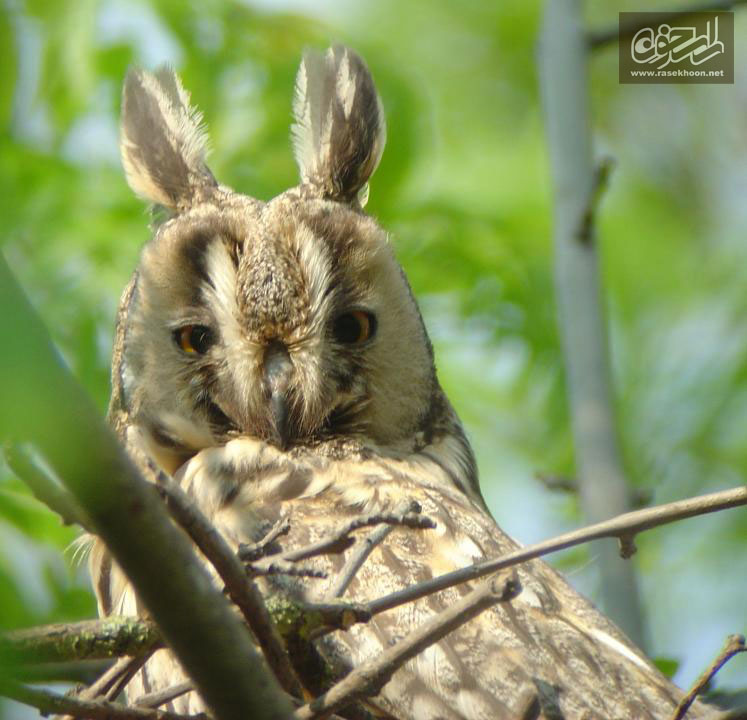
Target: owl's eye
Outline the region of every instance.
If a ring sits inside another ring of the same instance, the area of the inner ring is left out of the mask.
[[[213,333],[208,327],[201,325],[186,325],[174,331],[174,340],[178,347],[184,352],[190,354],[205,354],[214,341]]]
[[[338,316],[334,323],[333,330],[334,336],[339,342],[347,344],[360,344],[372,338],[375,334],[377,326],[377,321],[375,315],[364,311],[356,310]]]

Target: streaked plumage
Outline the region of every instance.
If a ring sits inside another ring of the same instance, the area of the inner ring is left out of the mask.
[[[380,159],[385,137],[382,106],[364,62],[350,50],[336,46],[323,55],[306,54],[296,81],[293,140],[302,183],[265,204],[218,184],[204,163],[205,138],[178,78],[170,71],[129,73],[123,97],[122,154],[129,183],[142,197],[171,211],[146,247],[122,306],[115,354],[112,420],[127,443],[140,447],[176,478],[233,546],[258,540],[279,517],[289,517],[292,531],[277,542],[283,549],[301,547],[335,529],[353,516],[417,501],[438,526],[425,532],[396,528],[366,562],[344,597],[367,600],[514,548],[516,544],[495,525],[480,495],[473,455],[456,414],[438,384],[431,346],[418,309],[384,231],[362,211],[368,181]],[[370,707],[396,718],[519,718],[533,696],[540,698],[544,718],[668,718],[680,694],[615,627],[543,562],[533,561],[517,569],[523,590],[514,601],[490,609],[420,655],[397,673]],[[371,622],[326,637],[317,648],[339,675],[385,648],[469,591],[466,584],[385,613]],[[131,588],[98,545],[93,552],[92,569],[102,614],[140,612]],[[181,681],[181,671],[167,650],[158,652],[130,688],[130,698]],[[314,600],[323,598],[344,558],[329,555],[309,562],[328,572],[328,579],[275,579],[269,582]],[[175,710],[200,710],[200,699],[193,693],[171,703]],[[707,717],[705,706],[696,706],[688,717]]]

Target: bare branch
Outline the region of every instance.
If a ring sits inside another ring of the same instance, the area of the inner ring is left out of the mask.
[[[126,706],[106,700],[84,700],[67,696],[63,696],[47,691],[35,689],[4,679],[0,679],[0,695],[39,709],[42,714],[54,713],[67,715],[77,718],[86,718],[93,720],[210,720],[206,714],[200,714],[187,716],[155,709]]]
[[[6,650],[21,663],[40,663],[90,659],[107,659],[124,655],[141,656],[161,645],[161,635],[152,621],[139,618],[110,616],[104,619],[52,625],[13,631],[0,635],[0,648]]]
[[[288,518],[284,517],[275,523],[275,524],[261,540],[252,544],[241,544],[239,550],[239,554],[242,560],[246,562],[251,562],[259,559],[269,554],[268,547],[280,537],[286,535],[290,529],[290,522]]]
[[[382,525],[374,529],[366,536],[358,540],[357,546],[353,550],[327,593],[327,599],[339,598],[344,594],[350,583],[376,546],[380,544],[391,532],[396,525],[405,523],[393,523]],[[406,501],[395,508],[394,517],[404,518],[413,513],[420,513],[422,509],[418,503]],[[427,524],[423,527],[434,527],[433,523]]]
[[[747,505],[747,486],[736,488],[634,511],[518,549],[500,558],[492,559],[445,574],[391,594],[367,604],[368,609],[374,615],[439,591],[542,556],[601,538],[615,538],[629,541],[641,532],[687,518],[735,507]]]
[[[75,696],[82,700],[91,700],[102,696],[110,700],[115,699],[132,679],[137,672],[144,664],[150,655],[149,654],[138,657],[124,657],[120,659],[90,686],[79,691]]]
[[[249,577],[241,563],[224,538],[185,493],[164,473],[158,471],[157,488],[173,517],[185,530],[215,568],[223,581],[230,597],[237,606],[263,649],[266,660],[285,690],[296,697],[303,697],[302,685],[291,663],[281,638],[271,618],[260,591]]]
[[[173,700],[195,689],[194,684],[188,680],[159,691],[140,696],[135,704],[141,707],[156,708]]]
[[[342,597],[358,571],[375,547],[381,543],[394,529],[394,525],[383,525],[371,531],[368,535],[361,539],[353,549],[350,556],[327,593],[327,599]]]
[[[357,700],[377,694],[396,671],[406,662],[495,603],[509,601],[517,595],[520,588],[517,579],[512,575],[508,577],[504,576],[484,582],[459,601],[420,626],[399,642],[356,668],[341,681],[325,693],[295,712],[296,720],[309,720],[323,718]]]
[[[327,577],[326,571],[311,567],[298,565],[281,559],[272,559],[271,561],[265,562],[260,565],[256,563],[251,563],[246,566],[246,572],[249,577],[260,576],[283,575],[294,577],[323,578]]]
[[[685,18],[689,15],[694,13],[724,10],[729,10],[745,3],[747,0],[712,0],[687,7],[656,13],[653,20],[649,19],[626,24],[622,27],[618,26],[591,31],[587,35],[587,42],[589,49],[595,50],[625,39],[630,39],[640,30],[645,27],[653,26]]]
[[[265,558],[262,562],[270,564],[276,557],[291,562],[296,562],[320,555],[341,553],[348,549],[356,540],[350,535],[357,530],[382,524],[420,529],[433,529],[435,525],[434,521],[419,514],[421,509],[417,503],[411,503],[405,512],[375,513],[355,517],[337,531],[308,546]],[[239,557],[244,558],[242,553],[246,551],[239,548]],[[255,563],[261,567],[262,563]]]
[[[726,642],[718,655],[711,664],[696,681],[686,695],[681,700],[672,716],[671,720],[682,720],[697,697],[709,683],[724,664],[737,654],[747,651],[747,647],[745,644],[745,637],[741,635],[732,635],[728,637]]]

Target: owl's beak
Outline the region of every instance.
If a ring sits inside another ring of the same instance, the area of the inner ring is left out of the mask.
[[[269,402],[270,415],[278,446],[283,450],[287,448],[290,438],[289,409],[289,388],[293,370],[293,366],[285,346],[280,343],[273,343],[266,349],[264,359],[264,380]]]

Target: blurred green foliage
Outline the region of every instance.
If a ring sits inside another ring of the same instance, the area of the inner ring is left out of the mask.
[[[551,204],[535,60],[539,3],[429,0],[310,4],[299,10],[215,1],[7,0],[0,13],[0,247],[44,319],[67,362],[104,413],[108,394],[109,355],[116,302],[147,236],[147,213],[125,185],[116,150],[119,89],[128,64],[174,63],[205,117],[214,146],[210,165],[220,181],[265,200],[297,182],[288,136],[291,92],[302,48],[342,41],[358,49],[371,66],[387,110],[389,145],[372,184],[369,210],[388,228],[432,330],[443,384],[466,423],[480,460],[486,497],[500,523],[526,543],[580,523],[574,498],[552,495],[534,478],[537,473],[573,475],[573,458],[553,302]],[[590,71],[597,148],[618,161],[601,213],[600,238],[622,441],[632,486],[648,489],[657,503],[745,482],[747,467],[747,137],[745,133],[747,18],[737,13],[735,86],[619,86],[615,46],[595,55]],[[655,654],[675,658],[667,664],[686,683],[703,667],[729,632],[744,632],[747,518],[743,509],[681,524],[641,537],[638,560]],[[95,609],[83,573],[65,550],[76,534],[51,515],[0,464],[0,629],[94,615]],[[593,559],[583,549],[552,559],[593,597],[595,591]],[[618,10],[642,10],[641,3],[604,1],[589,4],[589,26],[616,24]],[[723,676],[728,683],[745,685],[746,664],[736,659]]]

